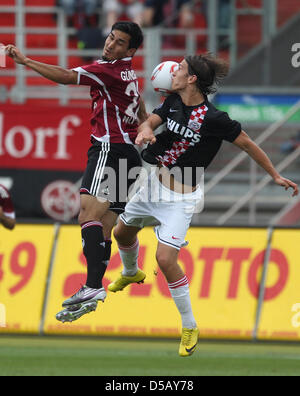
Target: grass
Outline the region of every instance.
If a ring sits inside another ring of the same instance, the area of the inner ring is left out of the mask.
[[[276,344],[261,344],[217,342],[200,342],[198,349],[192,357],[186,358],[181,358],[177,355],[178,345],[177,341],[128,340],[95,338],[70,338],[5,336],[1,335],[0,340],[0,376],[300,376],[300,345]]]

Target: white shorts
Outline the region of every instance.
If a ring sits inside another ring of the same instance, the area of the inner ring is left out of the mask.
[[[125,225],[139,228],[141,229],[147,226],[155,226],[155,233],[159,242],[179,250],[186,245],[185,238],[191,223],[192,217],[198,207],[203,207],[203,191],[199,186],[195,192],[185,194],[175,193],[162,185],[153,171],[149,176],[142,181],[138,190],[126,205],[124,213],[120,215],[120,218]],[[152,189],[148,188],[151,182]],[[155,191],[153,191],[153,185],[155,185]]]

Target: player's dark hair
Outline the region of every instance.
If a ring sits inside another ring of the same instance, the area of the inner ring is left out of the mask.
[[[189,75],[197,75],[197,86],[204,95],[208,95],[216,92],[219,84],[221,80],[227,76],[229,72],[229,66],[227,62],[220,58],[216,57],[209,53],[200,55],[186,57],[185,59],[188,64],[189,70]]]
[[[133,22],[127,21],[120,21],[115,23],[112,27],[112,31],[114,30],[118,30],[123,32],[127,34],[131,37],[129,44],[129,49],[133,48],[137,49],[142,45],[144,37],[141,29],[139,25]]]

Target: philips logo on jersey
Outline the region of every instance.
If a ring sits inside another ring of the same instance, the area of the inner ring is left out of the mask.
[[[175,133],[180,135],[181,136],[186,139],[191,139],[191,145],[193,145],[200,142],[201,136],[199,132],[196,132],[189,128],[185,126],[183,126],[175,121],[169,118],[167,118],[167,126],[168,130]],[[201,125],[199,129],[200,131]]]

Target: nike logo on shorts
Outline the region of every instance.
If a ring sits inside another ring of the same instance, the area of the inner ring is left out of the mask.
[[[173,236],[172,235],[172,239],[175,240],[179,240],[181,238],[177,238]]]

